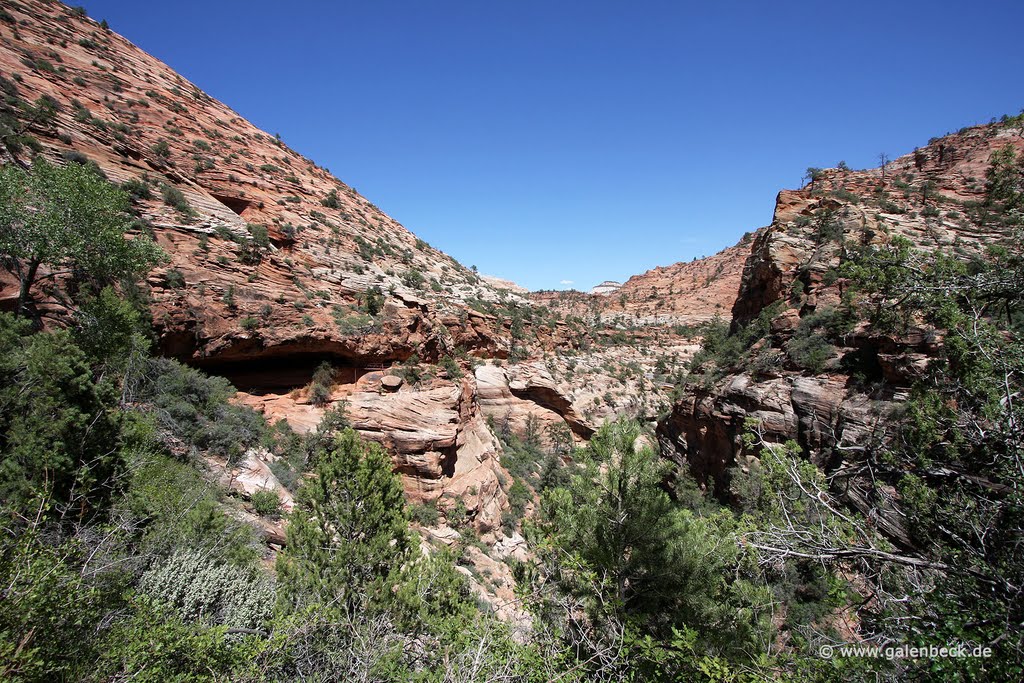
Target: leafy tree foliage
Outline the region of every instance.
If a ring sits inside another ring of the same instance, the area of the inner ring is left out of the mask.
[[[968,259],[918,251],[900,237],[881,247],[844,245],[841,264],[831,279],[842,288],[845,305],[871,323],[866,333],[899,334],[913,327],[926,330],[939,349],[896,413],[888,416],[872,440],[854,450],[837,448],[831,455],[843,464],[827,479],[790,448],[760,443],[761,466],[735,481],[756,518],[752,542],[769,562],[781,561],[798,568],[812,561],[834,572],[853,569],[869,589],[859,610],[864,637],[911,644],[958,642],[986,645],[993,649],[993,659],[952,659],[894,663],[885,676],[928,676],[959,681],[986,675],[994,680],[1020,679],[1024,643],[1016,625],[1024,622],[1024,564],[1019,537],[1024,524],[1024,503],[1019,492],[1024,471],[1024,410],[1019,399],[1024,379],[1024,254],[1021,249],[1022,170],[1012,147],[995,152],[987,177],[988,197],[974,218],[1002,231],[1005,237]],[[846,510],[838,500],[854,490],[867,517]]]
[[[249,408],[231,404],[229,400],[236,392],[231,383],[222,378],[209,376],[168,359],[152,359],[145,368],[146,380],[140,388],[139,398],[151,403],[160,425],[190,445],[226,458],[232,462],[237,461],[246,449],[259,443],[266,430],[265,421]]]
[[[1024,266],[1018,238],[1005,247],[992,247],[984,258],[968,263],[907,252],[905,258],[886,265],[900,277],[883,281],[883,287],[860,280],[873,307],[892,308],[905,318],[914,318],[944,331],[942,350],[911,394],[890,439],[883,444],[872,467],[881,481],[891,481],[901,493],[900,508],[908,515],[917,551],[936,566],[936,591],[930,599],[912,602],[909,611],[950,639],[997,643],[1000,662],[1020,661],[1024,641],[1008,632],[1006,625],[1024,620],[1022,589],[1024,558],[1015,539],[1024,524],[1024,503],[1019,490],[1024,464],[1024,411],[1018,399],[1024,376],[1024,344],[1020,338]],[[999,669],[1012,678],[1023,673],[1018,666]]]
[[[0,265],[15,276],[20,284],[16,308],[20,314],[38,320],[44,313],[39,304],[46,303],[65,309],[71,308],[80,291],[98,291],[102,286],[137,277],[158,261],[162,251],[145,237],[124,238],[132,226],[128,194],[78,163],[55,167],[39,159],[28,171],[11,163],[0,168]]]

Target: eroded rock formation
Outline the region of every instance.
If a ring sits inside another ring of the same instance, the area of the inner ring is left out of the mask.
[[[807,188],[779,193],[773,223],[755,234],[731,312],[734,330],[767,313],[771,332],[758,342],[754,352],[764,361],[755,368],[733,368],[720,378],[693,379],[657,430],[664,451],[722,497],[729,497],[729,468],[747,463],[742,441],[746,419],[757,420],[767,441],[795,440],[812,460],[828,472],[836,471],[876,438],[943,343],[937,332],[911,326],[898,335],[878,333],[862,322],[841,337],[819,371],[798,366],[783,351],[803,318],[839,304],[844,282],[826,275],[840,263],[841,244],[885,245],[898,236],[909,240],[915,248],[967,259],[1004,234],[969,219],[971,204],[984,200],[985,171],[993,151],[1009,144],[1024,150],[1019,131],[997,125],[970,128],[938,140],[881,168],[863,171],[832,169],[822,172]],[[897,519],[877,520],[894,540],[907,539]],[[844,494],[853,505],[867,509],[854,481]]]

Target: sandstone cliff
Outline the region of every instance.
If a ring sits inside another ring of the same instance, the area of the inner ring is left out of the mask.
[[[750,353],[755,362],[703,377],[693,377],[657,430],[664,450],[722,496],[728,496],[729,467],[747,463],[741,439],[746,418],[757,419],[768,441],[795,440],[816,464],[833,473],[878,435],[943,342],[939,331],[912,326],[900,334],[880,334],[862,321],[844,334],[814,368],[802,367],[786,354],[787,342],[818,313],[827,312],[839,303],[844,281],[833,281],[825,275],[839,264],[844,244],[882,245],[902,236],[916,248],[966,260],[1005,235],[972,219],[972,210],[984,197],[985,174],[992,152],[1008,144],[1024,150],[1024,139],[1016,128],[996,124],[966,129],[934,141],[879,168],[869,170],[827,169],[804,189],[779,193],[772,224],[755,235],[732,310],[733,330],[752,324],[759,317],[769,327]],[[895,540],[905,539],[898,520],[881,519],[878,524]],[[866,509],[854,482],[846,493],[848,502]]]
[[[104,175],[132,192],[139,230],[153,234],[171,260],[151,273],[147,282],[161,352],[233,380],[245,401],[302,429],[314,428],[322,412],[303,398],[316,366],[326,360],[336,369],[332,400],[347,399],[357,429],[390,447],[413,499],[463,498],[480,530],[496,528],[505,499],[499,483],[498,447],[480,416],[473,380],[438,380],[389,392],[379,381],[383,370],[401,361],[430,363],[446,357],[506,358],[513,342],[508,317],[480,312],[480,303],[503,301],[501,314],[527,302],[514,292],[500,291],[454,260],[423,242],[327,171],[259,129],[120,36],[61,3],[38,0],[6,4],[0,27],[0,68],[4,93],[3,163],[26,163],[37,153],[56,163],[95,164]],[[10,281],[0,281],[0,308],[17,294]]]
[[[445,509],[461,502],[476,529],[489,534],[499,527],[508,482],[488,419],[523,428],[530,417],[565,429],[580,442],[605,418],[626,412],[652,419],[667,396],[671,371],[696,347],[640,306],[629,310],[630,321],[615,320],[614,296],[601,301],[607,323],[593,330],[584,319],[526,296],[513,283],[479,276],[418,238],[329,172],[300,155],[117,34],[67,6],[46,0],[7,3],[0,24],[0,69],[3,75],[2,162],[26,164],[38,153],[52,162],[90,164],[132,193],[138,231],[152,234],[171,259],[149,275],[147,284],[160,352],[231,380],[240,391],[238,399],[302,432],[316,428],[326,408],[343,404],[356,429],[390,449],[411,500]],[[313,370],[326,361],[334,371],[326,405],[310,399]],[[225,474],[237,487],[265,481],[257,453],[241,472]],[[9,307],[17,291],[0,276],[0,308]],[[715,288],[715,264],[698,264],[700,281]],[[696,304],[679,308],[701,319],[711,314]],[[394,383],[406,370],[424,379]],[[723,298],[714,307],[726,310],[732,302]]]

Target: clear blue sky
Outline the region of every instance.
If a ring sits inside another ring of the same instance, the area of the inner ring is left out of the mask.
[[[233,0],[84,0],[88,11],[247,118],[330,170],[422,238],[484,273],[509,278],[531,288],[590,287],[603,279],[621,280],[650,268],[713,253],[770,220],[776,191],[797,186],[807,166],[875,166],[880,151],[897,157],[934,136],[1024,108],[1021,1],[747,2],[492,0],[364,0],[360,2]]]

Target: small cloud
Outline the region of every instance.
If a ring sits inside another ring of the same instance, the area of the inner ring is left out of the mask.
[[[575,284],[573,280],[564,279],[560,281],[561,286],[562,285],[570,285]]]

